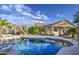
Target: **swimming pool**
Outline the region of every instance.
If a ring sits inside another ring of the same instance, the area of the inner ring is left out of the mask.
[[[21,55],[55,55],[62,47],[69,47],[69,46],[72,46],[72,43],[69,42],[64,40],[56,39],[55,38],[18,38],[18,39],[11,39],[11,40],[4,41],[5,45],[6,43],[10,43],[10,45],[14,45],[12,46],[12,50],[14,50],[14,51],[19,51]],[[15,55],[17,52],[15,52]],[[11,44],[12,43],[12,44]]]
[[[55,55],[61,48],[65,46],[66,47],[73,45],[72,44],[66,41],[58,40],[58,41],[53,39],[47,38],[21,38],[19,39],[10,41],[10,42],[14,42],[15,44],[12,49],[13,49],[20,52],[22,55]]]

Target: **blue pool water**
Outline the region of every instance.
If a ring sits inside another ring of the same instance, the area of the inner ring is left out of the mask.
[[[21,54],[26,55],[54,55],[63,47],[61,46],[57,46],[50,43],[38,40],[32,39],[34,40],[30,39],[29,40],[27,39],[25,40],[20,41],[16,44],[15,45],[13,48],[16,50],[21,52]]]

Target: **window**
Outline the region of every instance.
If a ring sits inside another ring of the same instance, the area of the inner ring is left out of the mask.
[[[57,32],[57,28],[54,28],[54,31]]]

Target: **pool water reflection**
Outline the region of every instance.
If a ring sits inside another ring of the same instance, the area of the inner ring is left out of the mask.
[[[48,42],[39,38],[38,40],[37,38],[23,38],[17,41],[17,43],[13,47],[14,50],[19,51],[21,52],[22,55],[55,55],[63,47],[62,45],[61,46],[57,44],[53,44],[57,42],[51,43],[51,42]],[[61,43],[61,44],[63,44]]]
[[[53,55],[57,53],[58,52],[60,48],[63,48],[59,46],[55,46],[47,43],[46,45],[46,43],[42,44],[38,44],[34,43],[36,44],[32,43],[26,44],[28,43],[24,44],[18,44],[14,46],[14,48],[22,53],[22,54],[27,55],[49,55],[53,54]]]

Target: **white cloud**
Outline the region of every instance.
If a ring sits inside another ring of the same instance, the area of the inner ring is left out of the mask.
[[[10,11],[12,10],[7,6],[9,5],[1,5],[0,9]]]
[[[31,19],[43,20],[43,17],[46,19],[44,15],[39,15],[41,16],[37,15],[36,16],[31,13],[25,12],[23,12],[23,15],[27,16],[33,18]]]
[[[39,18],[40,16],[40,19],[48,19],[48,17],[40,12],[39,10],[37,13],[36,13]]]
[[[60,15],[61,14],[57,14],[56,17],[59,17]]]
[[[20,13],[22,12],[22,9],[18,8],[15,10]]]
[[[13,21],[16,22],[19,21],[17,22],[22,21],[26,21],[26,23],[31,23],[35,22],[33,23],[38,22],[43,22],[43,20],[47,20],[49,18],[40,11],[36,12],[33,12],[33,11],[30,7],[23,5],[18,4],[14,5],[15,4],[11,4],[9,5],[0,5],[0,12],[4,11],[8,11],[6,12],[5,12],[1,14],[0,13],[0,17],[2,17],[8,19],[13,22]],[[7,13],[8,12],[8,15]],[[15,21],[15,20],[16,20],[17,21]]]
[[[57,14],[56,17],[63,17],[65,15],[61,14]]]
[[[21,13],[26,16],[27,15],[29,15],[29,13],[25,12]]]
[[[21,17],[23,19],[27,19],[25,17]]]
[[[13,6],[16,10],[17,12],[21,11],[25,12],[23,11],[28,12],[32,12],[31,8],[27,6],[21,5],[17,4],[19,5],[13,5]]]
[[[27,16],[33,17],[33,15],[31,13],[27,12],[24,11],[23,13],[22,11],[22,15]]]
[[[43,14],[42,15],[43,19],[48,19],[48,17]]]
[[[41,12],[39,10],[36,14],[36,15],[41,16]]]
[[[31,22],[38,23],[45,23],[45,22],[37,20],[31,20]]]

